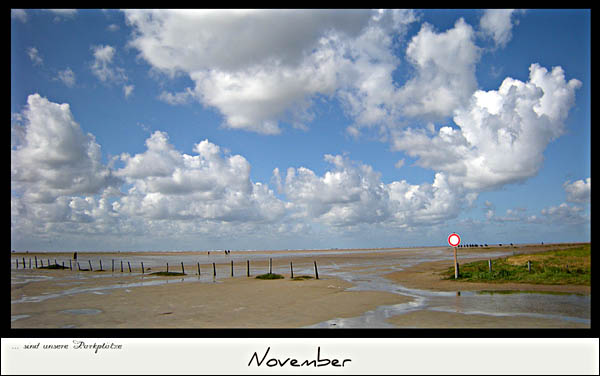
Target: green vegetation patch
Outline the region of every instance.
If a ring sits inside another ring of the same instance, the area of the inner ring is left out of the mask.
[[[591,275],[591,244],[586,244],[582,246],[561,250],[554,250],[538,253],[512,256],[502,259],[492,260],[492,272],[489,271],[488,260],[474,262],[460,265],[458,281],[502,283],[507,282],[558,285],[590,285]],[[445,279],[454,280],[454,267],[452,266],[442,274]],[[531,262],[531,273],[528,269],[528,262]]]
[[[282,279],[285,277],[283,276],[278,274],[270,273],[266,273],[268,274],[264,274],[256,276],[257,279],[269,280],[276,279]]]
[[[292,278],[292,280],[297,281],[305,280],[309,279],[313,279],[313,277],[311,276],[305,275],[301,275],[303,276],[299,276]]]
[[[163,276],[182,276],[186,275],[185,273],[177,272],[171,272],[162,271],[158,272],[155,272],[150,274],[150,275]]]
[[[63,265],[51,264],[53,265],[37,267],[40,269],[48,269],[52,270],[59,269],[69,269],[69,267],[61,266]]]

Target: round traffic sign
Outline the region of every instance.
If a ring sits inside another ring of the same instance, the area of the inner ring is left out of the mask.
[[[459,245],[460,243],[460,237],[458,234],[454,233],[453,233],[448,236],[448,244],[451,246],[455,247]]]

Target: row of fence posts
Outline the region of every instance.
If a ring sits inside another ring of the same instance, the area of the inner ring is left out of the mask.
[[[79,271],[93,271],[91,260],[88,260],[89,270],[82,270],[79,261],[77,261],[77,266]],[[319,280],[317,264],[314,260],[315,278]],[[247,270],[247,277],[250,277],[250,261],[246,260]],[[213,270],[213,277],[217,277],[216,267],[216,263],[212,262]],[[112,258],[111,265],[111,272],[115,272],[115,260]],[[272,258],[269,258],[269,274],[272,274]],[[231,277],[234,277],[234,263],[232,259],[231,264]],[[294,277],[293,268],[293,263],[290,262],[291,279]],[[120,270],[122,274],[124,271],[124,265],[122,259],[120,262]],[[200,261],[197,265],[198,276],[201,276]],[[104,271],[101,258],[99,261],[100,272]],[[185,275],[184,263],[181,261],[181,272]],[[27,269],[24,256],[22,259],[23,269]],[[16,269],[19,269],[19,259],[15,259]],[[128,268],[130,273],[132,272],[131,263],[127,261]],[[38,269],[38,260],[36,255],[35,258],[35,268]],[[72,270],[72,260],[69,258],[69,269]],[[143,262],[141,262],[142,275],[145,271]],[[169,273],[169,264],[167,261],[166,266],[166,272]],[[29,268],[32,269],[31,257],[29,260]],[[47,259],[47,267],[50,267],[50,259]],[[62,261],[62,269],[67,269]],[[55,258],[54,262],[57,267],[58,265],[57,260]],[[43,260],[40,260],[41,266],[44,267]],[[490,261],[490,273],[491,271],[491,259]]]

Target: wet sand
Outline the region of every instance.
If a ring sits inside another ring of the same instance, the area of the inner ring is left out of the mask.
[[[294,328],[312,325],[337,318],[353,318],[381,306],[405,304],[414,300],[400,292],[349,290],[354,284],[329,275],[316,280],[291,281],[288,273],[285,280],[263,280],[237,276],[245,273],[245,264],[236,264],[236,278],[218,278],[216,283],[193,281],[194,277],[178,278],[160,278],[124,273],[91,278],[89,272],[38,270],[23,270],[34,275],[55,275],[54,279],[11,285],[11,300],[20,302],[11,304],[12,328],[18,328]],[[442,280],[440,273],[453,265],[452,249],[448,247],[430,248],[404,248],[379,250],[319,250],[317,254],[306,251],[291,251],[231,252],[231,254],[256,253],[271,254],[284,252],[290,256],[279,260],[273,272],[281,273],[282,268],[289,270],[289,262],[293,260],[296,277],[296,267],[308,269],[318,259],[319,268],[340,266],[356,275],[366,274],[374,265],[387,267],[384,277],[393,284],[403,288],[435,291],[543,291],[586,294],[591,294],[590,286],[555,286],[512,283],[471,283]],[[436,310],[414,310],[385,320],[395,327],[448,328],[511,328],[590,327],[585,324],[557,319],[528,317],[516,315],[506,316],[447,312]],[[508,256],[514,253],[530,253],[565,247],[562,245],[521,245],[514,247],[460,248],[458,257],[461,264],[468,262],[497,257],[499,253]],[[435,252],[449,260],[427,261],[398,269],[393,265],[398,261],[423,256]],[[78,285],[85,286],[88,291],[35,302],[27,301],[29,297],[58,294],[65,289],[66,284],[71,288]],[[190,254],[202,254],[206,256],[206,252],[160,252],[159,256]],[[226,264],[217,264],[219,276],[230,271]],[[254,266],[266,270],[268,260],[252,262]],[[160,280],[170,280],[165,285],[151,285]],[[76,278],[82,274],[82,280],[64,280],[65,277]],[[151,252],[132,252],[137,255],[147,255]],[[118,283],[121,288],[109,288]],[[186,272],[194,267],[186,265]]]
[[[407,328],[490,328],[498,329],[511,328],[590,328],[587,324],[544,318],[536,318],[532,317],[511,315],[512,316],[497,316],[477,314],[468,314],[453,312],[449,312],[430,310],[420,310],[389,318],[388,322],[398,327]]]
[[[399,272],[391,273],[385,276],[394,282],[411,289],[451,292],[470,291],[488,291],[535,292],[591,294],[591,286],[573,285],[547,285],[520,283],[493,283],[459,282],[444,279],[442,275],[449,267],[454,267],[453,259],[418,264]],[[515,315],[507,316],[497,316],[478,314],[468,314],[457,312],[448,312],[433,310],[417,310],[389,318],[388,322],[396,326],[406,328],[590,328],[588,324],[545,318],[539,318]],[[519,253],[530,253],[563,248],[563,245],[533,245],[516,248]],[[463,264],[487,259],[489,257],[480,257],[468,259],[461,259],[459,254],[459,264]],[[474,249],[478,251],[485,255],[485,249]],[[474,251],[471,247],[461,252]]]
[[[66,327],[89,328],[293,328],[306,326],[336,317],[355,317],[378,306],[408,302],[410,298],[398,294],[368,291],[344,291],[352,284],[336,279],[328,279],[294,281],[290,279],[262,280],[241,277],[228,279],[215,283],[184,282],[172,279],[168,284],[115,289],[76,294],[40,302],[27,302],[11,305],[11,316],[31,315],[11,323],[13,328],[59,328]],[[13,299],[17,299],[23,292],[38,293],[25,288],[20,292],[13,293]],[[44,288],[50,290],[50,285]]]

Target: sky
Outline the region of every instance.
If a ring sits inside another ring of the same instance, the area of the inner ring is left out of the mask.
[[[591,233],[590,10],[91,10],[11,10],[11,249],[16,251],[199,250],[370,248],[446,245],[448,234],[458,232],[463,243],[589,242]]]

